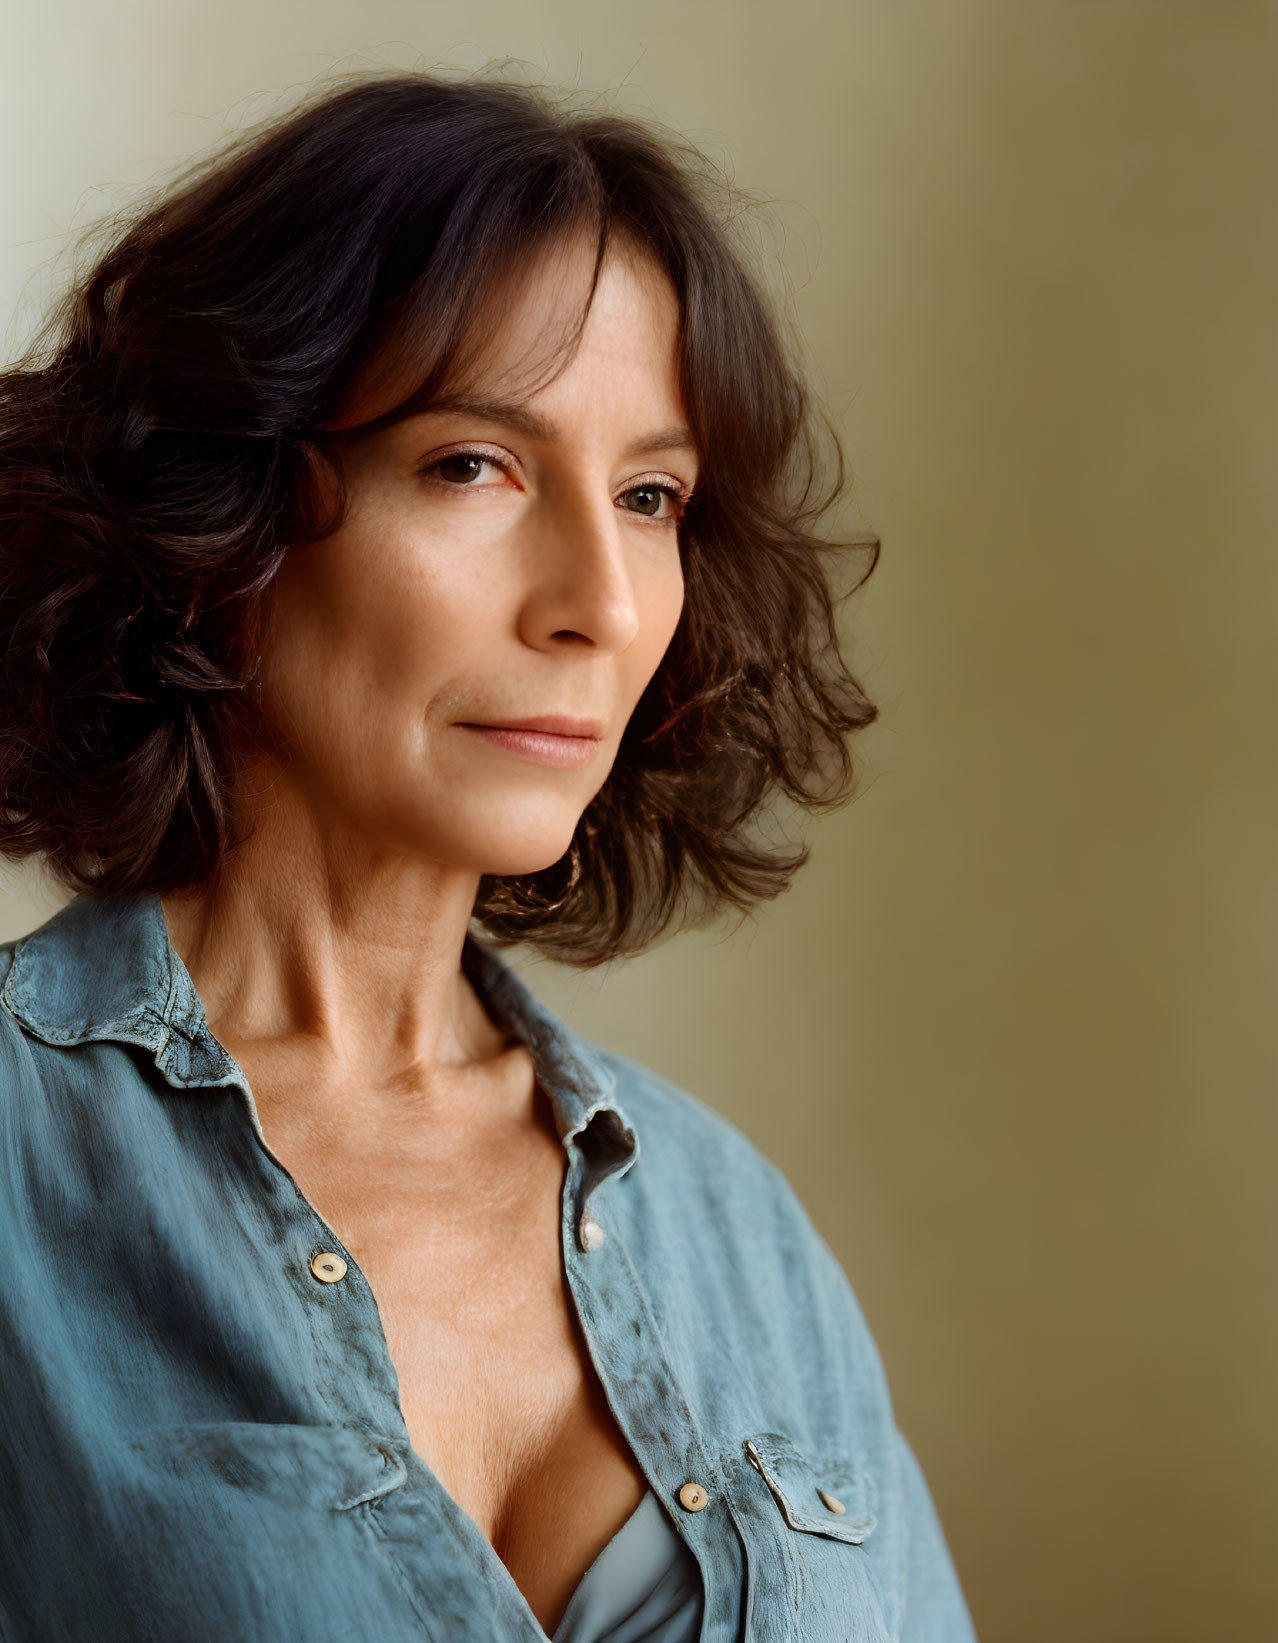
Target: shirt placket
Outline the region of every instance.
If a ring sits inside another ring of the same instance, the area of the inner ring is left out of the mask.
[[[589,1128],[570,1147],[571,1160],[565,1183],[561,1237],[569,1285],[590,1354],[616,1420],[655,1492],[698,1561],[706,1597],[700,1643],[739,1643],[745,1552],[720,1472],[676,1379],[644,1287],[626,1249],[617,1217],[609,1213],[610,1195],[626,1189],[624,1181],[610,1179],[622,1167],[615,1162],[601,1168],[592,1163]]]

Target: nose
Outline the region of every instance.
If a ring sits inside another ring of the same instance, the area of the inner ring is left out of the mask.
[[[527,592],[521,611],[522,637],[538,648],[574,641],[586,643],[602,651],[620,653],[632,643],[640,631],[641,609],[636,577],[641,574],[642,560],[627,537],[624,519],[607,495],[597,497],[575,492],[544,499],[528,525]]]

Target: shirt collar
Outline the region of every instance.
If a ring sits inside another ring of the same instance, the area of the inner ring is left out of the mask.
[[[146,892],[108,898],[80,893],[34,931],[15,942],[13,960],[0,992],[0,1000],[39,1039],[59,1047],[108,1038],[137,1045],[151,1052],[164,1079],[174,1087],[239,1083],[243,1073],[211,1032],[197,990],[181,958],[171,944],[158,894]],[[493,1018],[527,1045],[538,1080],[552,1104],[558,1133],[566,1148],[589,1130],[603,1176],[628,1167],[638,1155],[638,1138],[615,1095],[616,1075],[595,1046],[571,1031],[537,1000],[520,976],[468,931],[462,954],[463,970]]]

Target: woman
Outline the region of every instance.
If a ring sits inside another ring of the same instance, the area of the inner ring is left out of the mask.
[[[646,1068],[585,1041],[539,1005],[496,950],[517,940],[580,966],[641,949],[673,923],[777,895],[804,858],[767,848],[754,824],[777,794],[813,807],[847,797],[847,735],[876,714],[837,654],[810,410],[769,311],[719,222],[696,159],[630,121],[564,110],[527,88],[400,75],[351,81],[203,165],[137,220],[98,263],[0,397],[4,811],[0,850],[44,857],[74,898],[37,931],[0,949],[3,1481],[0,1610],[12,1639],[598,1643],[971,1638],[970,1622],[922,1476],[894,1421],[879,1359],[847,1280],[780,1174],[724,1119]]]

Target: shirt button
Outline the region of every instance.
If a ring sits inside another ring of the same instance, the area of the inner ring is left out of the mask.
[[[582,1248],[587,1251],[591,1251],[599,1247],[605,1241],[606,1233],[590,1212],[586,1210],[581,1217],[579,1224],[579,1238]]]
[[[310,1266],[315,1277],[326,1283],[334,1283],[342,1279],[347,1271],[347,1263],[337,1254],[329,1252],[321,1252],[312,1259]]]
[[[686,1483],[680,1488],[678,1496],[681,1505],[690,1511],[700,1511],[706,1506],[709,1500],[709,1495],[706,1489],[698,1483],[690,1481]]]
[[[834,1496],[823,1490],[818,1489],[819,1496],[823,1503],[831,1512],[842,1514],[846,1512],[846,1506]]]

